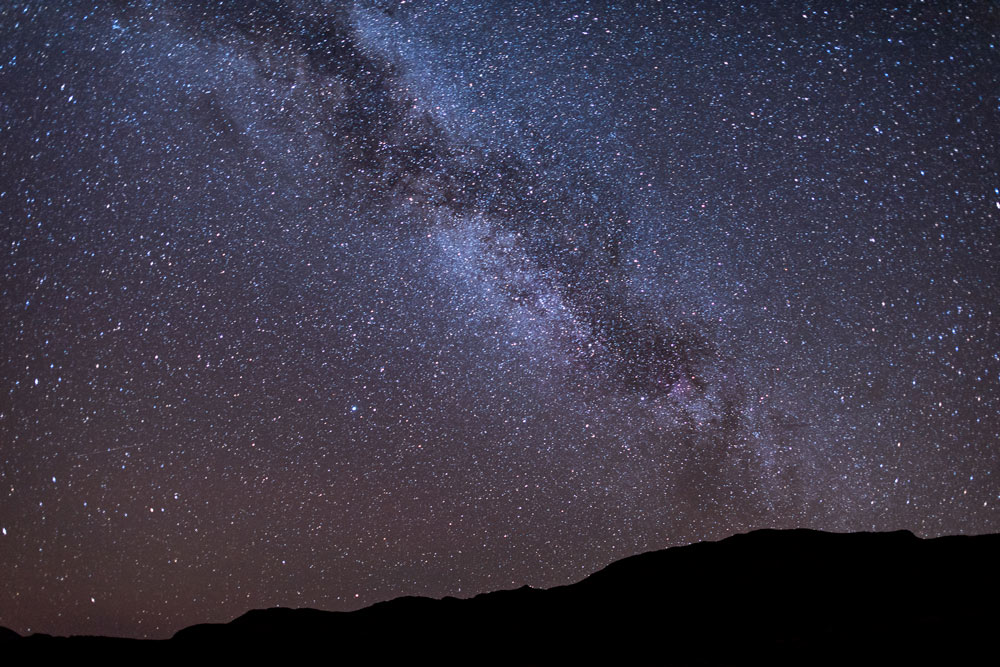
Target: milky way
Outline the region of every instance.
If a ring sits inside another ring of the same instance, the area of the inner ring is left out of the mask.
[[[279,605],[348,610],[400,595],[465,596],[499,588],[568,584],[622,556],[763,527],[914,531],[924,536],[1000,531],[1000,336],[996,325],[1000,200],[1000,17],[995,3],[801,4],[542,2],[270,2],[9,3],[0,10],[0,214],[4,223],[2,398],[0,405],[0,623],[16,630],[163,637],[190,623],[227,620],[248,609]]]

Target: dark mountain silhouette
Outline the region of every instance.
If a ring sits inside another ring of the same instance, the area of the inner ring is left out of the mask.
[[[622,559],[576,584],[544,590],[528,588],[484,594],[470,599],[399,598],[350,613],[284,608],[251,611],[227,624],[203,624],[184,628],[169,641],[147,642],[93,638],[28,638],[4,643],[2,648],[88,650],[158,653],[163,657],[222,652],[244,656],[291,655],[305,647],[335,661],[429,659],[442,662],[546,663],[574,661],[653,661],[664,664],[745,664],[749,662],[812,664],[879,663],[900,664],[966,660],[994,648],[1000,623],[1000,535],[962,536],[920,539],[908,532],[836,534],[804,530],[762,530],[712,543],[700,543]]]

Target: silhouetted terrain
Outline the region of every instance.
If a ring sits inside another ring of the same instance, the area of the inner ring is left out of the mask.
[[[1000,626],[1000,535],[946,537],[922,540],[908,532],[834,534],[803,530],[783,531],[763,530],[713,543],[702,543],[639,555],[615,563],[576,584],[545,590],[527,588],[489,593],[470,599],[401,598],[349,613],[286,609],[254,610],[227,624],[203,624],[182,629],[169,641],[149,642],[95,638],[32,637],[3,643],[3,650],[98,652],[146,653],[164,658],[220,652],[248,657],[293,656],[306,647],[331,661],[406,659],[421,656],[439,661],[526,663],[637,660],[669,664],[741,664],[749,661],[809,664],[860,663],[909,664],[974,656],[994,648]]]

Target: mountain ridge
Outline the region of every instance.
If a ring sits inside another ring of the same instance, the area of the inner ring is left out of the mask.
[[[575,583],[546,589],[520,588],[483,593],[470,598],[400,597],[347,613],[281,607],[251,610],[227,623],[197,624],[179,630],[171,639],[153,642],[106,638],[27,638],[18,645],[112,646],[137,650],[154,645],[183,653],[237,649],[253,656],[296,647],[335,648],[339,657],[401,659],[423,654],[447,661],[482,660],[504,662],[640,659],[652,655],[680,664],[723,664],[759,660],[786,664],[800,660],[815,662],[946,659],[987,647],[1000,620],[996,602],[1000,597],[1000,535],[952,536],[922,539],[907,530],[884,533],[829,533],[805,529],[783,530],[766,529],[732,536],[716,542],[704,542],[634,555],[614,562]]]

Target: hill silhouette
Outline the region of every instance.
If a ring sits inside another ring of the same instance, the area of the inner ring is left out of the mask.
[[[196,625],[183,629],[168,641],[148,642],[99,638],[26,638],[2,644],[21,649],[152,653],[152,646],[163,657],[222,652],[248,657],[285,656],[306,649],[339,661],[427,658],[442,662],[543,663],[575,661],[653,661],[665,664],[745,664],[749,662],[829,664],[891,662],[897,664],[968,658],[992,649],[1000,622],[1000,535],[961,536],[921,539],[908,532],[836,534],[804,530],[762,530],[725,539],[637,555],[612,564],[576,584],[542,590],[527,587],[478,595],[472,599],[403,597],[349,613],[281,608],[251,611],[229,623]]]

